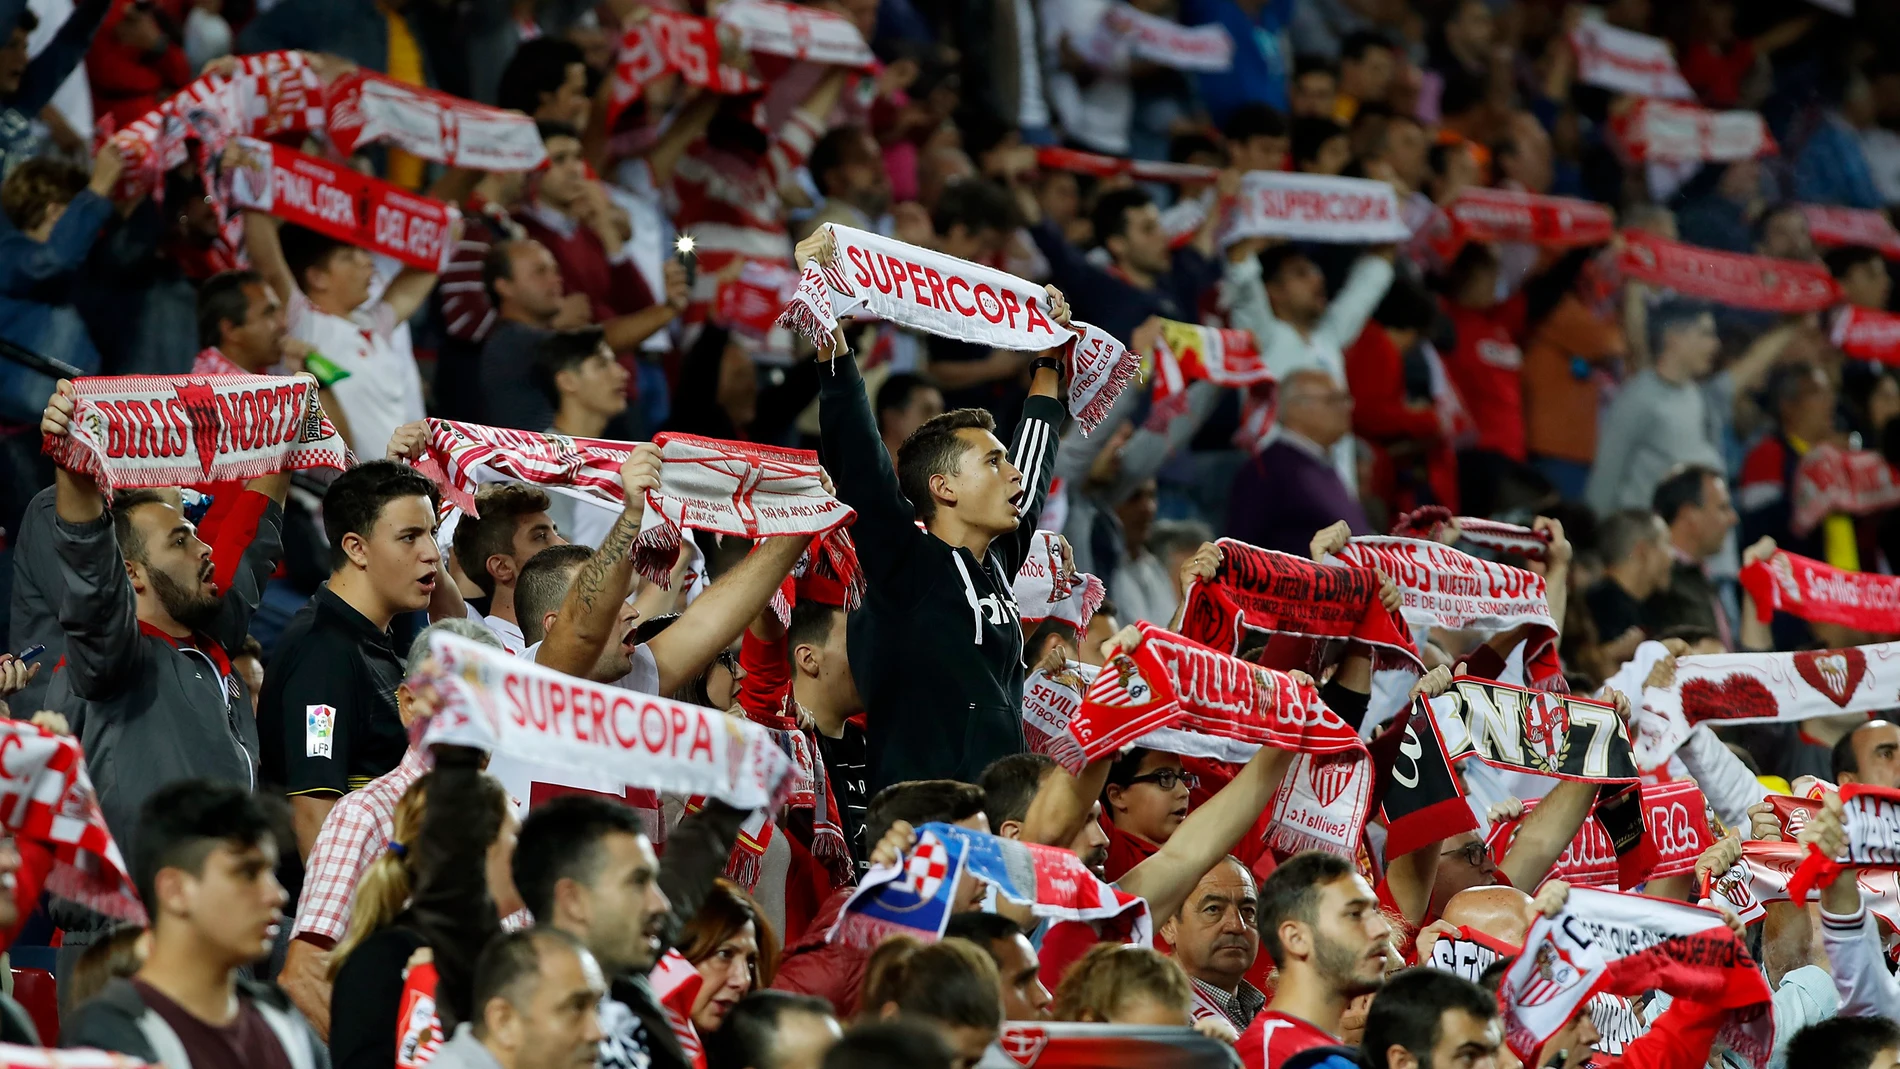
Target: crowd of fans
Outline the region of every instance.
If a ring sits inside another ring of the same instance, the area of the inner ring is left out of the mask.
[[[1507,1035],[1501,979],[1538,923],[1564,914],[1601,783],[1525,776],[1488,795],[1466,761],[1452,766],[1480,826],[1391,857],[1377,805],[1352,855],[1266,847],[1291,755],[1270,745],[1241,762],[1134,745],[1079,766],[1029,750],[1025,680],[1126,660],[1150,625],[1179,630],[1190,591],[1222,567],[1221,538],[1318,562],[1395,527],[1535,572],[1556,625],[1562,690],[1630,707],[1673,690],[1679,657],[1859,648],[1900,635],[1758,609],[1739,574],[1781,550],[1869,576],[1900,563],[1900,495],[1861,494],[1804,516],[1816,450],[1861,456],[1900,485],[1900,373],[1843,342],[1842,322],[1895,308],[1886,247],[1819,240],[1814,210],[1900,208],[1900,22],[1879,2],[1389,0],[822,0],[876,55],[852,67],[746,51],[721,35],[714,60],[764,85],[748,93],[677,65],[633,79],[624,43],[670,13],[628,0],[0,0],[0,589],[6,590],[0,709],[77,743],[148,920],[130,927],[55,891],[16,811],[0,862],[0,919],[16,956],[44,946],[59,995],[30,1014],[0,995],[0,1043],[98,1048],[165,1065],[443,1069],[955,1069],[1026,1063],[1017,1026],[1068,1021],[1253,1069],[1477,1069],[1531,1060]],[[1762,1062],[1693,997],[1639,999],[1623,1036],[1593,1001],[1533,1047],[1537,1066],[1877,1068],[1900,1065],[1894,892],[1848,878],[1739,918],[1708,891],[1756,843],[1790,839],[1840,857],[1854,825],[1840,787],[1900,789],[1900,718],[1878,711],[1694,730],[1669,768],[1707,797],[1707,846],[1690,874],[1634,880],[1649,897],[1723,911],[1773,995]],[[436,272],[235,204],[199,154],[153,164],[118,133],[237,56],[294,51],[326,86],[356,70],[531,116],[546,161],[531,172],[475,171],[376,143],[344,155],[317,133],[299,147],[460,211]],[[431,641],[447,635],[577,677],[749,718],[803,758],[816,803],[771,813],[624,784],[507,782],[479,748],[425,742]],[[862,603],[809,566],[810,536],[688,538],[668,583],[635,568],[663,455],[643,444],[617,470],[625,504],[607,510],[523,481],[485,482],[466,513],[425,473],[439,421],[640,444],[663,432],[817,451],[862,565]],[[1052,320],[1094,323],[1144,362],[1088,436],[1067,407],[1069,360],[855,320],[819,346],[741,305],[783,306],[800,267],[828,256],[834,223],[1046,283]],[[82,429],[73,377],[307,375],[352,462],[195,486],[119,488],[59,447]],[[927,823],[1064,851],[1149,910],[1153,938],[1026,908],[967,876],[944,925],[866,945],[842,937],[860,881],[915,858]],[[1659,37],[1702,108],[1756,115],[1773,138],[1749,158],[1643,160],[1618,133],[1646,101],[1583,74],[1590,31]],[[1387,183],[1417,238],[1380,246],[1223,235],[1246,175],[1265,170]],[[1704,301],[1616,270],[1636,234],[1831,277],[1837,306],[1795,313]],[[1483,189],[1607,206],[1621,230],[1596,245],[1430,241],[1447,208]],[[1423,700],[1468,675],[1525,683],[1534,634],[1417,628]],[[1062,571],[1105,592],[1079,619],[1032,618],[1013,591],[1042,530],[1062,535]],[[1232,59],[1215,71],[1167,62],[1104,29],[1134,15],[1226,30]],[[1369,737],[1375,654],[1354,636],[1304,663],[1331,709]],[[1271,382],[1166,381],[1180,324],[1224,328]],[[1485,518],[1537,532],[1532,558],[1484,549],[1428,516]],[[1507,948],[1469,978],[1438,966],[1437,940]],[[1193,165],[1158,181],[1108,159]],[[1810,801],[1798,826],[1771,796]]]

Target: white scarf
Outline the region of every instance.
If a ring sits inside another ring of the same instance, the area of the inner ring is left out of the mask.
[[[1375,244],[1403,242],[1409,237],[1396,194],[1391,185],[1375,180],[1285,172],[1252,171],[1243,176],[1240,192],[1228,216],[1220,238],[1223,247],[1248,238],[1271,237],[1330,243]]]
[[[487,171],[523,171],[538,168],[547,157],[532,116],[482,105],[444,93],[402,83],[372,71],[360,70],[331,84],[326,94],[328,132],[333,145],[344,157],[353,154],[359,145],[386,142],[420,157],[454,166]]]
[[[1229,70],[1233,65],[1234,42],[1225,29],[1217,24],[1186,27],[1175,21],[1149,14],[1119,0],[1108,4],[1094,33],[1073,42],[1083,58],[1097,67],[1113,68],[1124,47],[1133,57],[1177,70],[1215,73]]]
[[[1679,71],[1671,45],[1661,38],[1619,28],[1600,21],[1583,22],[1571,32],[1570,41],[1576,56],[1578,79],[1583,82],[1622,93],[1648,98],[1695,100],[1695,94]]]
[[[1638,766],[1651,769],[1661,764],[1685,742],[1697,722],[1732,723],[1790,722],[1849,713],[1869,713],[1894,707],[1893,695],[1900,692],[1900,642],[1830,650],[1694,656],[1679,658],[1673,687],[1648,689],[1630,723]]]
[[[1677,161],[1724,162],[1752,159],[1775,151],[1775,143],[1758,111],[1713,111],[1689,104],[1646,98],[1611,122],[1616,140],[1633,161]]]
[[[739,31],[741,47],[747,50],[821,64],[858,68],[869,67],[877,61],[854,23],[844,16],[815,8],[768,0],[738,0],[719,7],[717,18],[722,25],[733,26]]]

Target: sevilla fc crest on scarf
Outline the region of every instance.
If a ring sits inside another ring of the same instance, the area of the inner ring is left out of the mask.
[[[1519,993],[1518,1004],[1524,1006],[1538,1006],[1547,1003],[1580,981],[1582,974],[1564,951],[1554,944],[1546,943],[1536,948],[1535,967],[1531,982]]]

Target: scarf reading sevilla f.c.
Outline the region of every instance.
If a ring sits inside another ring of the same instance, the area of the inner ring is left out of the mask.
[[[1086,434],[1104,419],[1115,397],[1138,375],[1139,359],[1105,331],[1078,321],[1068,328],[1049,317],[1045,289],[1005,272],[866,231],[829,223],[824,225],[833,237],[831,262],[805,264],[799,286],[778,321],[819,347],[827,346],[840,318],[861,315],[885,320],[925,333],[1013,351],[1067,350],[1070,368],[1067,380],[1070,412]]]
[[[994,889],[1003,899],[1029,908],[1035,916],[1053,919],[1108,922],[1117,941],[1146,945],[1152,942],[1152,924],[1146,901],[1099,879],[1070,850],[997,837],[934,821],[916,828],[917,844],[894,865],[870,870],[845,906],[826,939],[852,946],[874,947],[890,934],[908,934],[930,940],[940,937],[952,914],[958,911],[958,884],[964,874]]]
[[[1624,245],[1615,263],[1622,275],[1683,294],[1735,307],[1790,313],[1815,312],[1830,306],[1840,299],[1839,286],[1824,267],[1791,260],[1721,252],[1662,239],[1639,231],[1623,230]]]
[[[1568,1024],[1591,996],[1601,992],[1631,997],[1658,988],[1677,998],[1728,1013],[1729,1026],[1765,1018],[1771,997],[1767,983],[1745,946],[1716,911],[1659,899],[1574,887],[1563,910],[1555,917],[1539,916],[1525,937],[1525,945],[1503,978],[1498,997],[1504,1011],[1506,1041],[1522,1061],[1534,1062],[1543,1044]],[[1732,1051],[1759,1069],[1766,1065],[1773,1036],[1760,1030],[1725,1027]]]
[[[1647,872],[1637,873],[1623,863],[1611,833],[1595,809],[1544,878],[1564,880],[1574,886],[1614,889],[1647,880],[1693,873],[1697,861],[1714,840],[1703,809],[1705,802],[1694,781],[1681,780],[1660,784],[1643,784],[1640,793],[1644,831],[1656,848],[1655,860]],[[1538,802],[1527,800],[1524,816],[1494,823],[1486,837],[1494,857],[1505,857],[1523,823]],[[1614,794],[1598,802],[1616,804],[1623,796]]]
[[[62,468],[90,476],[105,490],[241,481],[290,470],[348,467],[346,446],[321,409],[318,384],[308,376],[226,375],[89,377],[71,380],[76,403],[68,435],[44,437],[43,451]]]
[[[1837,624],[1876,634],[1900,633],[1900,577],[1840,570],[1820,561],[1778,550],[1771,557],[1744,565],[1739,576],[1740,583],[1753,600],[1759,622],[1767,623],[1778,610],[1808,621]]]
[[[1807,535],[1829,514],[1862,516],[1884,511],[1900,503],[1900,476],[1881,453],[1860,449],[1846,449],[1828,442],[1811,447],[1802,458],[1795,472],[1790,528],[1798,537]]]

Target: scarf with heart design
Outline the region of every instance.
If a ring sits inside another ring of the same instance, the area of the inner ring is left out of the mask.
[[[1792,723],[1819,717],[1884,710],[1893,707],[1893,695],[1900,692],[1900,642],[1826,650],[1688,656],[1678,659],[1675,682],[1670,688],[1649,688],[1632,716],[1631,731],[1638,767],[1649,769],[1663,764],[1686,740],[1697,723]]]

